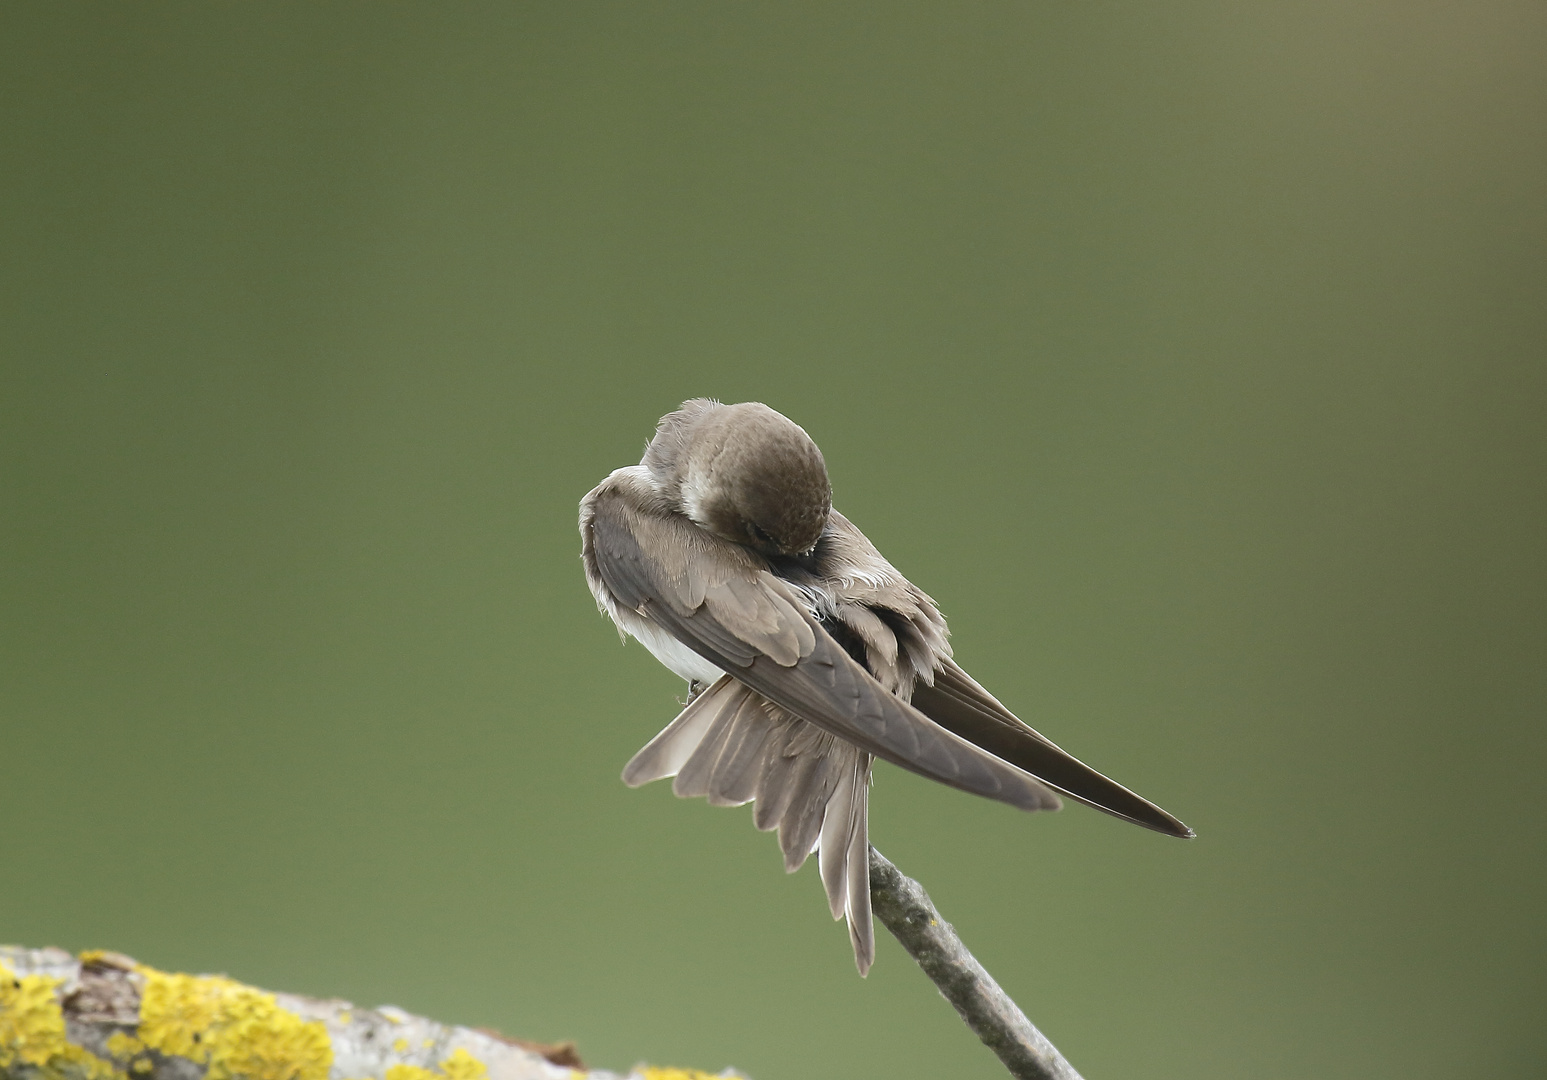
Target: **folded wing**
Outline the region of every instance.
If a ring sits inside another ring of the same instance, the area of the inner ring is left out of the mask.
[[[601,578],[617,602],[646,618],[783,709],[876,756],[936,781],[1028,810],[1056,809],[1058,798],[1032,776],[939,724],[886,690],[820,626],[792,589],[740,550],[673,516],[640,511],[620,493],[598,492],[586,542]]]
[[[1192,837],[1194,832],[1171,814],[1079,761],[1020,720],[949,658],[936,673],[933,686],[918,683],[913,690],[912,705],[942,726],[997,757],[1023,769],[1068,796],[1126,820],[1173,836]]]

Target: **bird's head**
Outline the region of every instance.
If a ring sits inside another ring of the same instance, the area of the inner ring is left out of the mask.
[[[821,452],[803,429],[770,407],[754,402],[726,405],[706,399],[694,399],[662,419],[642,461],[680,512],[714,535],[752,548],[769,557],[806,554],[815,546],[827,522],[831,506],[830,484]]]

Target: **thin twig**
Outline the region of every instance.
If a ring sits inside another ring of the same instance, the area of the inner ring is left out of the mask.
[[[872,846],[869,851],[869,870],[873,910],[963,1018],[966,1024],[997,1056],[1016,1080],[1082,1080],[1077,1072],[1013,1002],[964,945],[950,924],[944,921],[919,883],[903,874]]]

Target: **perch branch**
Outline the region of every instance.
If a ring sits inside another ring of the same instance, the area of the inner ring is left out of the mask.
[[[949,923],[943,919],[919,883],[906,876],[872,846],[868,852],[873,911],[910,954],[981,1041],[993,1051],[1016,1080],[1081,1080],[1079,1074],[1024,1014],[969,951]]]

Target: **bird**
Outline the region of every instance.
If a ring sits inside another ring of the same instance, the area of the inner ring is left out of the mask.
[[[1163,834],[1191,838],[1194,832],[1171,814],[1089,767],[1027,725],[955,663],[944,618],[934,600],[897,571],[856,526],[833,507],[825,459],[805,429],[760,401],[729,404],[697,397],[661,418],[639,464],[617,469],[581,499],[579,518],[585,579],[601,611],[689,685],[685,708],[628,762],[621,777],[631,788],[671,776],[677,797],[704,797],[714,806],[753,805],[753,825],[777,833],[787,871],[794,872],[815,852],[831,915],[846,919],[857,970],[866,976],[875,954],[869,878],[868,792],[875,758],[967,792],[1029,811],[1058,810],[1062,795]]]

